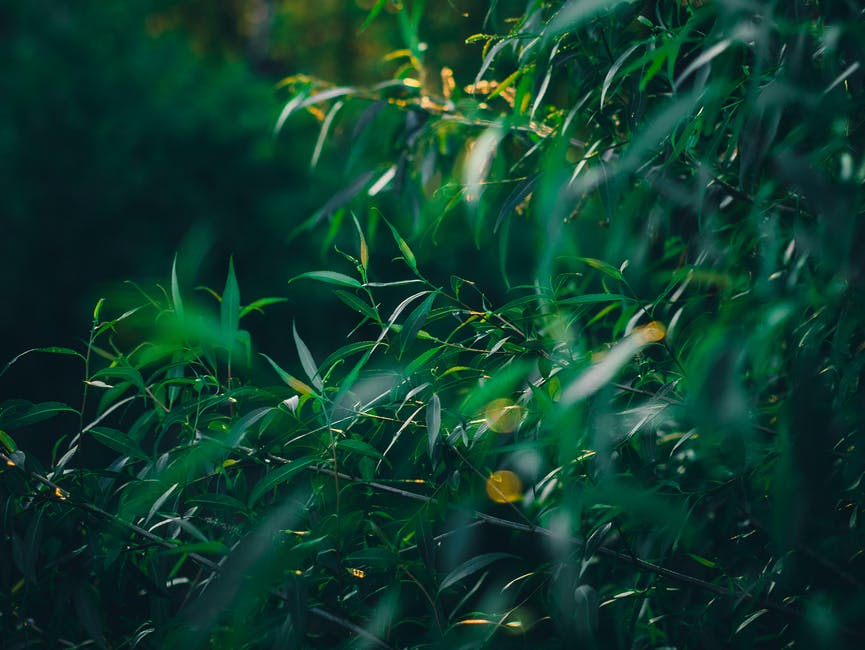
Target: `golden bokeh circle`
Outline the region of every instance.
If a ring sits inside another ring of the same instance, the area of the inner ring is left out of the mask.
[[[486,491],[489,498],[496,503],[508,503],[518,501],[522,498],[523,490],[523,485],[521,480],[514,472],[507,470],[499,470],[491,474],[486,483]]]
[[[659,342],[664,339],[666,332],[666,326],[659,321],[651,321],[651,322],[639,328],[637,332],[644,342],[647,343]]]
[[[522,408],[511,400],[506,398],[502,398],[491,401],[486,407],[484,413],[484,418],[487,425],[491,430],[497,433],[506,434],[513,432],[519,425],[522,419]]]

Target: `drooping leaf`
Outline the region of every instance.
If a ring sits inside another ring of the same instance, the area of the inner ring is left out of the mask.
[[[346,286],[354,288],[361,288],[361,283],[356,279],[341,273],[325,270],[320,271],[313,271],[301,273],[288,281],[291,282],[301,279],[311,279],[340,286]]]
[[[2,422],[3,426],[9,429],[13,429],[37,423],[54,417],[62,413],[67,413],[78,414],[77,410],[59,402],[40,402],[42,403],[33,404],[17,412],[11,414],[3,413]]]
[[[263,307],[288,301],[288,298],[274,297],[267,297],[258,299],[240,309],[239,318],[241,319],[254,311],[263,312]]]

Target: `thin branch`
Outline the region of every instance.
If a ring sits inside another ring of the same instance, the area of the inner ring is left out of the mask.
[[[802,618],[802,613],[794,608],[755,596],[747,592],[735,593],[724,587],[647,561],[630,554],[623,553],[601,545],[595,552],[599,555],[610,558],[675,582],[693,587],[727,598],[737,598],[749,601],[759,607],[797,619]],[[576,537],[565,535],[531,523],[522,523],[494,516],[478,511],[470,511],[475,518],[493,526],[545,536],[555,540],[568,542],[578,546],[584,546],[584,541]],[[365,485],[378,490],[429,503],[437,503],[434,498],[348,475],[340,474],[343,480]],[[310,467],[314,470],[331,473],[330,469]],[[856,635],[855,631],[847,630],[847,634]],[[450,506],[461,510],[456,506]]]

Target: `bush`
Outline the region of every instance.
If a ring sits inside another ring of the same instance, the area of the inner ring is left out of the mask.
[[[86,379],[81,407],[10,400],[2,405],[4,534],[3,597],[8,642],[14,644],[168,647],[481,647],[601,647],[854,646],[863,605],[860,509],[865,461],[861,448],[863,343],[862,206],[862,25],[859,8],[844,2],[725,3],[532,2],[511,21],[507,2],[489,12],[480,69],[470,88],[424,66],[420,3],[405,4],[396,14],[408,46],[394,79],[373,88],[335,87],[307,77],[291,77],[280,124],[307,108],[323,120],[317,158],[334,132],[354,148],[346,165],[353,180],[302,227],[334,244],[343,262],[292,279],[330,289],[357,323],[345,345],[317,361],[294,326],[295,361],[254,354],[242,318],[279,299],[269,297],[243,306],[232,264],[215,316],[172,274],[169,288],[111,319],[97,306],[87,348],[46,350],[81,358]],[[21,448],[25,426],[54,414],[68,432],[44,460]],[[358,150],[381,150],[383,141],[393,145],[372,169]]]

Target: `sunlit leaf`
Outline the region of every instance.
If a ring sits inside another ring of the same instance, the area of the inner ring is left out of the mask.
[[[346,286],[354,288],[361,288],[361,283],[356,279],[341,273],[325,270],[320,271],[311,271],[302,273],[292,278],[289,282],[293,282],[300,279],[310,279],[340,286]]]

